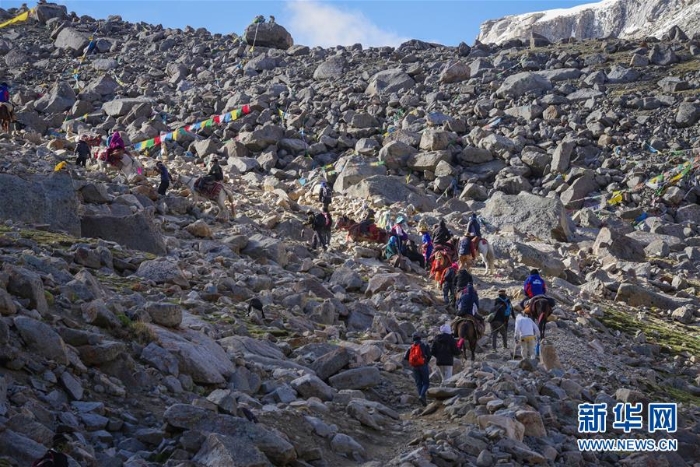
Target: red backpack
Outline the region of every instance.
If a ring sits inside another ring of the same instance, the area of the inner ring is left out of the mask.
[[[410,365],[413,367],[418,367],[422,366],[426,363],[422,347],[420,343],[413,343],[411,347],[409,352],[409,356],[408,360]]]

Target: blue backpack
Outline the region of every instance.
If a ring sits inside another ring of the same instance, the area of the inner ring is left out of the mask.
[[[506,305],[504,312],[504,316],[507,318],[511,316],[512,311],[512,307],[511,303],[509,299],[504,299],[500,297],[497,298]]]

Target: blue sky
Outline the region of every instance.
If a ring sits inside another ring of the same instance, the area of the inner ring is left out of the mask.
[[[125,21],[161,24],[166,27],[183,28],[188,25],[196,28],[203,27],[214,33],[241,33],[257,14],[274,15],[278,23],[286,27],[298,44],[327,47],[360,43],[366,46],[397,45],[408,39],[418,39],[453,46],[463,41],[472,46],[479,31],[479,25],[484,21],[509,15],[575,6],[595,2],[590,0],[529,1],[525,0],[423,0],[419,1],[403,0],[326,1],[320,0],[264,0],[250,1],[228,0],[55,0],[80,15],[88,15],[101,20],[112,14],[120,14]],[[0,8],[7,9],[21,5],[22,1],[0,0]],[[31,7],[35,2],[27,1]]]

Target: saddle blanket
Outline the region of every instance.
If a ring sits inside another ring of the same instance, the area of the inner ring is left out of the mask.
[[[477,340],[483,336],[485,332],[485,323],[482,321],[472,316],[467,316],[463,317],[459,317],[454,320],[452,324],[453,335],[458,337],[458,331],[460,324],[464,321],[471,321],[475,326],[477,334]]]
[[[210,184],[202,184],[202,178],[198,178],[195,182],[195,190],[202,195],[210,199],[216,199],[223,187],[223,185],[219,183],[215,182]]]

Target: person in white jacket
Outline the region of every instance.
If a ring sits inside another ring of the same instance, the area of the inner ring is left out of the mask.
[[[536,342],[540,336],[540,332],[534,321],[528,315],[520,313],[516,318],[515,323],[515,336],[516,342],[519,340],[521,344],[522,354],[523,358],[532,358],[535,353]]]

